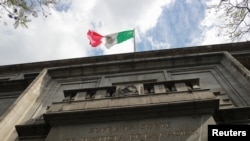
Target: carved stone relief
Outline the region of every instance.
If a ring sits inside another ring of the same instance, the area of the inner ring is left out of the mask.
[[[129,95],[138,94],[138,88],[134,85],[124,85],[126,86],[121,86],[118,88],[117,95],[120,96],[124,96]]]

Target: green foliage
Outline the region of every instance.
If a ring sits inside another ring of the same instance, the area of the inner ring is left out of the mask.
[[[1,15],[6,14],[7,14],[8,17],[14,21],[13,27],[14,26],[16,29],[20,25],[27,28],[28,27],[26,23],[31,22],[30,16],[37,17],[38,17],[39,14],[37,13],[41,13],[42,15],[42,16],[46,17],[50,14],[48,10],[50,5],[52,5],[56,4],[56,0],[1,0],[0,3],[0,21],[4,20]],[[7,23],[8,22],[4,21],[4,24],[7,25]]]
[[[220,4],[212,7],[213,9],[214,7],[217,15],[218,13],[218,16],[220,12],[223,12],[225,14],[220,15],[220,18],[225,19],[223,25],[218,25],[220,28],[220,32],[222,32],[218,35],[226,35],[232,39],[233,41],[242,39],[244,37],[248,40],[245,35],[249,35],[250,31],[250,22],[249,24],[250,18],[250,9],[249,4],[250,6],[250,0],[220,0]]]

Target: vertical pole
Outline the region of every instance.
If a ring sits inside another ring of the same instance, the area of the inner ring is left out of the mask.
[[[133,36],[134,40],[133,38],[134,46],[134,52],[133,54],[134,58],[134,62],[136,59],[136,47],[135,34],[135,27],[133,30]],[[137,63],[133,63],[133,69],[135,69],[135,64]]]
[[[135,27],[133,30],[133,36],[134,40],[133,38],[134,44],[134,52],[136,52],[136,48],[135,37]]]

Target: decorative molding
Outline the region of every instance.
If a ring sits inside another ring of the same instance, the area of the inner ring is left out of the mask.
[[[138,94],[138,90],[136,86],[134,85],[128,85],[120,87],[119,87],[117,91],[119,92],[117,92],[118,96],[124,96],[129,95]]]
[[[202,114],[209,113],[213,114],[218,108],[219,102],[212,93],[207,90],[202,91],[197,91],[190,95],[188,92],[177,93],[170,96],[166,94],[148,95],[143,95],[139,96],[110,99],[99,99],[95,101],[73,101],[70,103],[61,102],[59,103],[55,103],[49,108],[47,113],[44,114],[44,120],[50,124],[48,125],[62,125],[71,124],[104,122],[106,121],[125,120],[141,118],[151,118],[161,116],[175,116],[195,114]]]
[[[148,71],[136,72],[123,73],[108,75],[106,75],[105,78],[117,77],[126,76],[131,76],[140,75],[151,74],[149,75],[159,73],[163,73],[164,69],[163,70],[159,70],[155,71],[157,70],[152,71]]]
[[[176,80],[166,81],[154,82],[156,81],[151,82],[137,83],[132,82],[130,83],[126,82],[125,84],[121,84],[114,86],[100,87],[88,88],[78,89],[64,90],[64,97],[66,97],[62,100],[65,102],[69,102],[77,100],[93,100],[109,98],[124,97],[141,95],[160,94],[168,93],[168,94],[172,93],[185,92],[193,93],[191,92],[199,90],[203,90],[205,89],[200,89],[199,85],[199,81],[198,77],[193,79],[186,79]],[[179,85],[177,84],[181,84],[181,86]]]

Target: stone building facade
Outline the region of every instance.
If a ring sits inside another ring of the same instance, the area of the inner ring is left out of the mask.
[[[207,126],[218,124],[250,124],[250,42],[242,42],[240,43],[213,45],[192,47],[122,54],[80,58],[0,66],[0,138],[4,141],[157,141],[168,141],[183,140],[190,141],[207,141]]]

